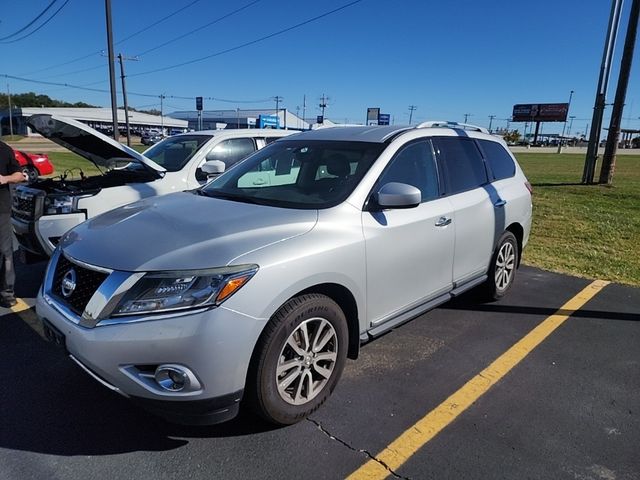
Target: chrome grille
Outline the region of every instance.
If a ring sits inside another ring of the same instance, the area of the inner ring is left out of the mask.
[[[12,217],[25,221],[35,221],[42,215],[42,211],[45,195],[44,191],[37,190],[22,186],[18,186],[14,191],[12,195]]]
[[[90,269],[72,262],[60,254],[60,256],[54,272],[52,284],[52,293],[60,303],[67,306],[75,313],[81,316],[86,306],[93,295],[108,276],[106,273]],[[76,272],[76,287],[70,295],[65,297],[62,292],[62,282],[65,274],[72,269]]]

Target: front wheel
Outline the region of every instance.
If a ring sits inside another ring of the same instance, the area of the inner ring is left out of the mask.
[[[344,313],[336,303],[328,297],[318,294],[306,294],[292,299],[283,305],[268,323],[256,347],[247,386],[248,399],[253,409],[269,422],[282,425],[293,424],[305,418],[322,405],[331,394],[341,375],[346,359],[348,340],[348,330]]]
[[[498,244],[493,254],[487,280],[485,286],[486,295],[491,300],[496,300],[503,297],[512,285],[515,278],[519,254],[517,239],[511,231],[505,231],[499,240]]]

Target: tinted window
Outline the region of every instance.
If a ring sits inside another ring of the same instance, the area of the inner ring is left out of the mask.
[[[509,178],[515,175],[515,165],[513,160],[509,154],[501,144],[486,140],[478,140],[490,169],[494,180]]]
[[[447,194],[452,194],[476,188],[488,182],[486,171],[482,157],[478,148],[473,140],[469,138],[453,137],[438,137],[432,139],[433,144],[439,163],[443,172]]]
[[[203,144],[210,140],[213,137],[205,135],[180,135],[182,136],[171,137],[164,140],[145,151],[144,155],[163,167],[168,171],[177,171],[181,169]]]
[[[383,173],[378,183],[379,187],[391,182],[397,182],[412,185],[418,188],[422,193],[422,202],[438,197],[438,186],[437,173],[431,145],[428,141],[419,141],[405,146],[395,155],[390,164]]]
[[[228,168],[239,161],[252,153],[256,150],[255,144],[252,138],[235,138],[223,141],[217,144],[210,152],[216,160],[224,161],[226,168]]]

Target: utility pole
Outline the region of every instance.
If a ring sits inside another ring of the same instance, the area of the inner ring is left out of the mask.
[[[324,121],[325,109],[327,107],[327,103],[329,99],[330,98],[324,95],[326,94],[323,94],[321,98],[321,100],[319,106],[321,109],[321,114]]]
[[[306,95],[307,94],[303,95],[303,108],[302,119],[304,125],[306,113]]]
[[[164,136],[164,121],[163,106],[163,102],[164,98],[166,98],[164,94],[160,94],[160,102],[161,110],[160,108],[161,114],[161,135]]]
[[[631,69],[638,25],[640,18],[640,0],[633,0],[630,11],[626,35],[615,98],[613,106],[605,150],[600,173],[599,183],[611,185],[615,168],[616,158],[624,105]]]
[[[591,129],[589,135],[589,139],[582,179],[582,184],[592,184],[594,177],[596,164],[598,156],[598,149],[600,141],[600,136],[606,100],[606,96],[617,35],[623,0],[612,0],[612,4],[601,65],[591,124]]]
[[[9,85],[7,82],[7,93],[9,112],[9,118],[10,132],[10,136],[13,136],[12,114],[12,109],[10,92]]]
[[[491,134],[492,130],[492,125],[493,119],[497,116],[495,115],[489,115],[490,122],[489,125],[489,131]]]
[[[565,133],[566,124],[567,124],[566,120],[566,116],[564,122],[561,136],[558,143],[558,147],[557,152],[558,154],[562,152],[562,148],[564,140],[563,138]],[[575,91],[571,90],[570,93],[567,110],[567,114],[568,114],[570,109],[572,98],[574,92]]]
[[[111,0],[105,0],[106,21],[107,39],[108,54],[109,70],[110,84],[113,132],[113,136],[116,141],[118,141],[119,137],[117,113],[117,98],[115,72],[115,65],[113,43],[112,18],[111,11]]]
[[[120,65],[121,74],[122,90],[123,99],[125,115],[126,132],[127,140],[127,145],[131,147],[130,133],[130,129],[128,111],[128,103],[127,99],[125,79],[124,64],[124,60],[139,61],[138,57],[128,57],[121,54],[123,53],[118,53],[118,58]]]
[[[470,113],[465,113],[464,116],[464,123],[466,124],[468,120],[468,116],[469,117],[473,115]]]
[[[276,95],[273,99],[275,102],[275,113],[278,118],[278,129],[279,127],[279,104],[283,99],[283,97],[281,96]]]
[[[409,111],[409,125],[413,124],[412,123],[412,119],[413,113],[417,108],[417,106],[413,105],[411,105],[408,107]]]

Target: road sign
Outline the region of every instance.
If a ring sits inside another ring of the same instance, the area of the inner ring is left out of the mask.
[[[380,108],[376,107],[369,107],[367,110],[367,125],[375,125],[378,123],[380,111]]]
[[[379,114],[378,117],[378,125],[390,125],[390,114]]]
[[[322,115],[318,115],[316,121],[316,123],[321,124],[323,124],[324,119]]]
[[[203,110],[203,97],[199,96],[200,97],[196,97],[196,110],[201,111]]]

